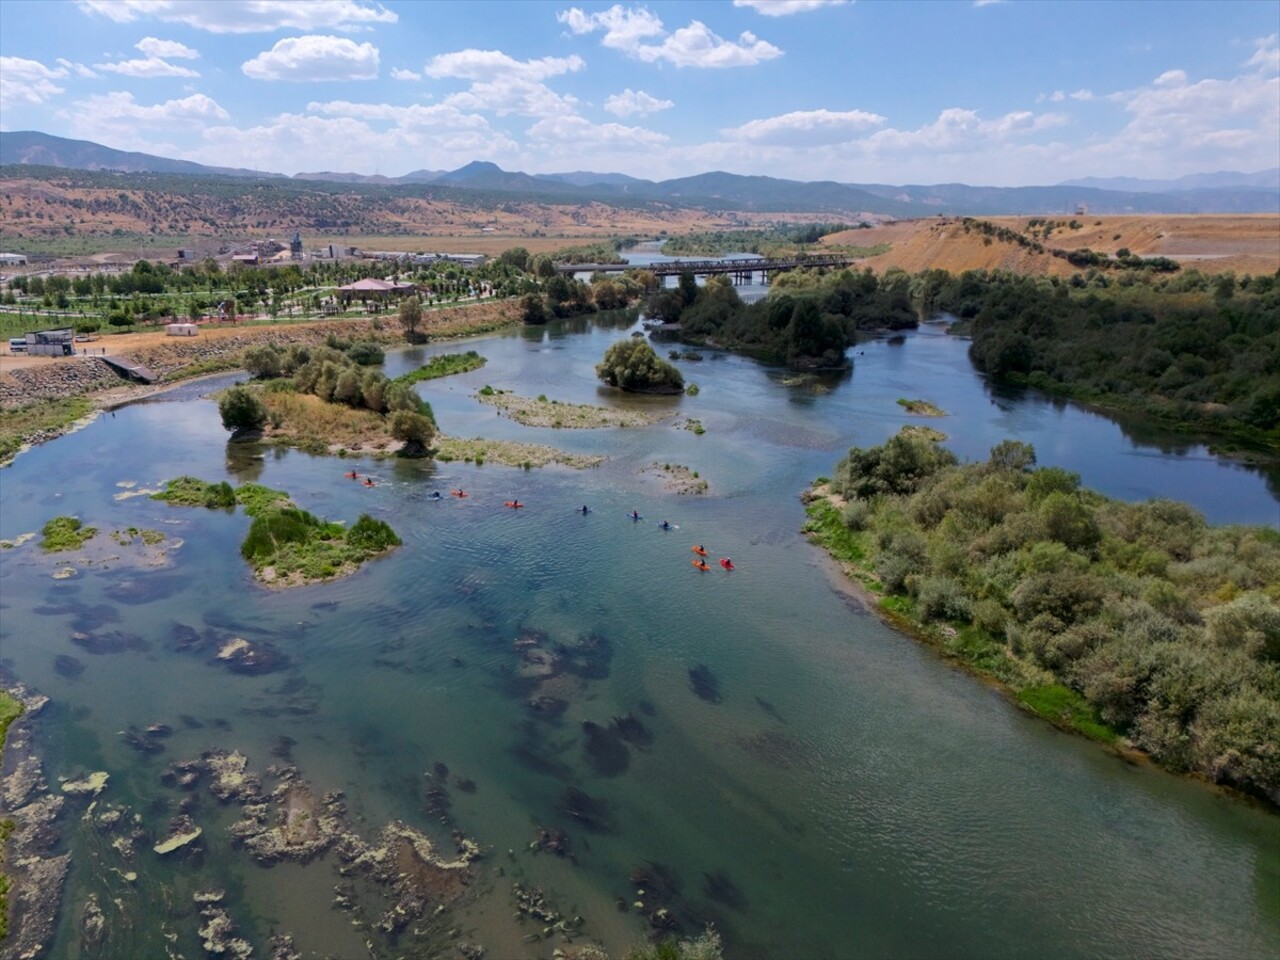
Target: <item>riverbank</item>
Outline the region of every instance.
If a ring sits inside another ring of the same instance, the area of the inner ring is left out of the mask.
[[[1280,762],[1272,746],[1280,737],[1280,710],[1268,692],[1273,659],[1280,644],[1280,603],[1273,572],[1280,563],[1280,537],[1264,527],[1210,527],[1191,508],[1167,500],[1128,505],[1079,487],[1079,478],[1059,468],[1036,469],[1033,448],[1010,440],[994,447],[989,462],[960,466],[953,455],[921,439],[901,434],[879,448],[854,449],[837,465],[834,480],[817,482],[806,494],[808,536],[828,551],[865,592],[865,603],[887,622],[1006,691],[1020,704],[1054,724],[1129,754],[1137,750],[1167,769],[1232,787],[1280,806]]]
[[[171,338],[159,333],[125,334],[110,337],[109,356],[143,365],[159,376],[160,382],[150,385],[128,384],[99,357],[23,358],[22,366],[6,355],[0,365],[0,466],[6,465],[23,450],[65,434],[99,411],[114,408],[153,395],[197,377],[239,369],[244,351],[258,345],[320,345],[329,337],[364,340],[386,345],[404,343],[399,325],[383,316],[369,318],[302,322],[202,330],[197,338]],[[421,331],[434,339],[457,338],[491,332],[518,321],[518,306],[513,300],[425,311]]]

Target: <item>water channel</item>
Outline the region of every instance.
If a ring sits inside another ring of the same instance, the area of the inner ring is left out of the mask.
[[[371,490],[342,478],[352,463],[284,450],[229,447],[209,393],[229,380],[194,383],[22,455],[1,477],[0,537],[11,539],[69,512],[102,529],[158,528],[185,541],[168,570],[91,566],[70,580],[50,579],[56,563],[28,545],[0,556],[0,655],[7,670],[53,699],[39,726],[50,776],[110,771],[105,801],[128,805],[160,837],[176,801],[159,779],[170,760],[238,748],[261,770],[282,736],[316,792],[343,789],[357,823],[371,832],[392,817],[432,832],[422,807],[423,773],[440,761],[476,788],[452,793],[453,820],[487,849],[477,896],[455,922],[496,957],[549,957],[556,941],[527,944],[512,918],[511,881],[537,885],[618,957],[646,934],[645,921],[615,904],[637,899],[629,871],[657,863],[677,880],[676,909],[692,922],[715,921],[730,957],[1270,957],[1280,945],[1280,856],[1275,815],[1057,732],[862,611],[824,555],[804,541],[799,493],[851,446],[880,443],[909,421],[896,399],[925,398],[950,413],[937,425],[959,457],[978,459],[1006,436],[1033,443],[1041,463],[1063,466],[1112,497],[1187,499],[1213,521],[1280,524],[1275,477],[1032,393],[995,390],[972,371],[962,344],[937,326],[856,346],[851,375],[801,383],[744,358],[712,352],[679,364],[698,397],[620,398],[594,380],[593,365],[632,322],[583,320],[508,332],[467,343],[489,359],[484,369],[419,386],[448,434],[535,441],[610,458],[595,470],[395,461],[354,463],[379,481]],[[53,957],[79,957],[79,910],[90,891],[120,903],[107,916],[116,955],[163,956],[170,945],[198,957],[191,891],[222,886],[240,928],[254,943],[287,929],[305,956],[365,956],[364,935],[331,906],[334,863],[258,867],[225,836],[230,814],[206,795],[191,815],[205,830],[203,858],[159,859],[145,844],[129,866],[97,838],[74,805],[62,825],[74,859]],[[180,474],[268,484],[320,516],[351,521],[363,510],[391,522],[406,543],[345,581],[278,593],[255,587],[238,553],[245,516],[179,508],[126,494]],[[566,401],[658,407],[676,417],[648,428],[573,431],[523,427],[473,399],[483,384]],[[559,692],[570,704],[554,721],[530,713],[527,688],[513,681],[513,638],[532,630],[569,644],[592,635],[603,653]],[[267,639],[290,658],[287,670],[261,677],[235,675],[172,647],[175,624]],[[652,737],[603,758],[585,751],[582,723],[633,713]],[[607,805],[607,830],[582,831],[557,808],[570,785]],[[684,463],[711,484],[706,496],[673,496],[642,469]],[[141,638],[122,653],[90,655],[67,639],[90,624]],[[568,828],[577,862],[527,851],[536,824]],[[174,726],[162,754],[137,754],[117,733],[159,721]],[[734,558],[738,569],[701,574],[689,565],[691,543]],[[385,371],[394,377],[453,344],[389,354]],[[693,691],[688,671],[703,666],[719,700]],[[460,485],[471,497],[432,502],[428,494]],[[57,657],[75,656],[84,672],[56,669]],[[501,508],[514,495],[527,509]]]

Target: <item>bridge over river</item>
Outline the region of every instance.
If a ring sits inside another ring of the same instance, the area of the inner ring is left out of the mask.
[[[558,263],[554,267],[559,273],[571,275],[582,273],[620,273],[629,269],[645,269],[659,277],[678,276],[686,272],[699,276],[730,274],[739,282],[749,282],[755,273],[763,273],[766,284],[772,273],[801,268],[838,268],[850,265],[860,258],[839,254],[798,254],[790,256],[766,258],[761,257],[724,259],[683,260],[646,264],[580,264]]]

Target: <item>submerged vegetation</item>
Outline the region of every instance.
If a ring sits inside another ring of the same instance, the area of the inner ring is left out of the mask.
[[[386,523],[364,514],[348,529],[339,523],[325,521],[296,506],[285,493],[252,483],[243,484],[233,490],[228,483],[208,483],[193,477],[185,476],[171,480],[153,498],[181,505],[231,509],[240,504],[253,521],[241,547],[241,555],[253,566],[257,580],[278,586],[291,586],[348,575],[366,561],[399,545],[403,542]]]
[[[890,620],[925,637],[970,667],[1007,685],[1024,704],[1054,722],[1106,742],[1122,737],[1170,769],[1196,773],[1280,803],[1280,532],[1242,526],[1211,527],[1188,506],[1161,499],[1138,505],[1115,501],[1080,487],[1078,476],[1056,467],[1036,468],[1033,449],[1012,440],[996,445],[988,462],[960,466],[949,452],[922,438],[900,435],[879,447],[849,450],[823,496],[810,503],[808,531],[880,597],[879,606]]]

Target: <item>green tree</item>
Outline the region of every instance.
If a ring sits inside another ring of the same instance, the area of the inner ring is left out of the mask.
[[[236,386],[227,391],[219,402],[219,409],[224,427],[232,432],[232,440],[237,440],[247,434],[261,429],[267,421],[268,413],[265,407],[255,394],[247,388]]]
[[[417,338],[418,328],[421,324],[423,316],[421,302],[417,296],[410,296],[401,301],[398,313],[399,321],[404,329],[408,339],[413,340]]]
[[[435,435],[433,422],[425,415],[407,410],[398,410],[391,415],[391,435],[405,444],[400,453],[406,457],[421,457],[427,454],[429,446]]]
[[[628,391],[674,393],[682,391],[684,386],[683,376],[674,366],[658,357],[647,340],[639,337],[632,337],[616,342],[608,348],[602,362],[596,366],[597,376],[611,385]]]

